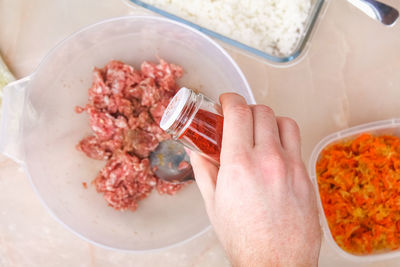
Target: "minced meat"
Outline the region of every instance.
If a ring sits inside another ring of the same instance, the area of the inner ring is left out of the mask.
[[[76,107],[76,112],[80,113],[85,112],[89,115],[89,122],[93,133],[80,141],[76,148],[91,158],[98,160],[107,160],[106,166],[102,168],[93,182],[98,192],[102,193],[109,205],[118,210],[137,210],[138,202],[148,196],[154,188],[161,194],[174,194],[182,188],[183,184],[174,184],[158,179],[151,170],[150,162],[148,158],[151,152],[158,146],[159,142],[170,139],[170,136],[159,127],[159,122],[166,107],[173,96],[178,90],[177,79],[183,75],[183,70],[180,66],[168,63],[161,59],[159,63],[143,62],[139,71],[130,66],[119,61],[111,61],[102,69],[94,68],[92,85],[89,91],[89,100],[85,107]]]

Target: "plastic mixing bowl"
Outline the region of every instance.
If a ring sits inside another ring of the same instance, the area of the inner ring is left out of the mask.
[[[102,67],[112,59],[120,60],[137,67],[145,60],[156,61],[160,58],[183,66],[185,73],[179,84],[196,89],[216,100],[218,95],[227,91],[234,91],[244,96],[250,104],[255,102],[245,77],[230,56],[218,45],[207,36],[187,26],[167,19],[155,17],[134,17],[130,16],[107,20],[88,27],[76,33],[59,44],[48,54],[33,74],[21,80],[14,82],[4,89],[3,113],[0,143],[1,151],[16,160],[22,165],[39,197],[50,212],[60,222],[79,236],[94,243],[105,247],[129,251],[142,251],[163,248],[189,240],[209,229],[209,222],[195,182],[174,196],[162,196],[154,192],[148,198],[141,202],[136,212],[120,212],[108,207],[105,201],[92,185],[85,190],[81,182],[91,182],[105,162],[90,159],[74,148],[79,140],[91,132],[87,116],[75,114],[74,109],[75,105],[83,105],[87,102],[88,92],[92,79],[92,71],[95,66]]]

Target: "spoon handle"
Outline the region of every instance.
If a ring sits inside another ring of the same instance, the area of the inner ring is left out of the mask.
[[[399,16],[399,11],[392,7],[381,2],[374,0],[348,0],[348,2],[349,2],[358,8],[370,17],[381,22],[381,23],[385,25],[390,26],[394,25],[397,20]]]

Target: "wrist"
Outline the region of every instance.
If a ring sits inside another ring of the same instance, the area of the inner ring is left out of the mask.
[[[252,259],[248,261],[243,261],[243,259],[238,260],[236,261],[232,259],[230,259],[230,263],[231,262],[233,267],[271,267],[269,266],[278,267],[317,267],[318,265],[318,257],[312,258],[314,259],[309,258],[304,260],[300,259],[279,259],[273,256],[269,257],[271,258],[261,259]]]
[[[302,250],[293,251],[289,251],[284,249],[280,251],[275,251],[268,249],[268,251],[262,250],[248,249],[247,251],[240,253],[236,253],[233,255],[229,255],[230,261],[233,267],[262,267],[266,266],[281,267],[311,267],[318,266],[318,263],[320,247],[318,246],[313,246],[311,247],[305,248]]]

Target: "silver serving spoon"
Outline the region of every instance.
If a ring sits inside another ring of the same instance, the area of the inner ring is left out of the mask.
[[[397,20],[399,16],[399,11],[394,8],[378,1],[372,0],[346,0],[370,17],[378,21],[387,26],[391,26],[394,25]]]
[[[156,149],[150,155],[150,161],[153,171],[157,177],[161,179],[169,182],[178,183],[184,182],[190,180],[194,180],[194,176],[192,168],[189,162],[189,158],[184,149],[182,144],[177,141],[171,140],[167,140],[160,143]]]

